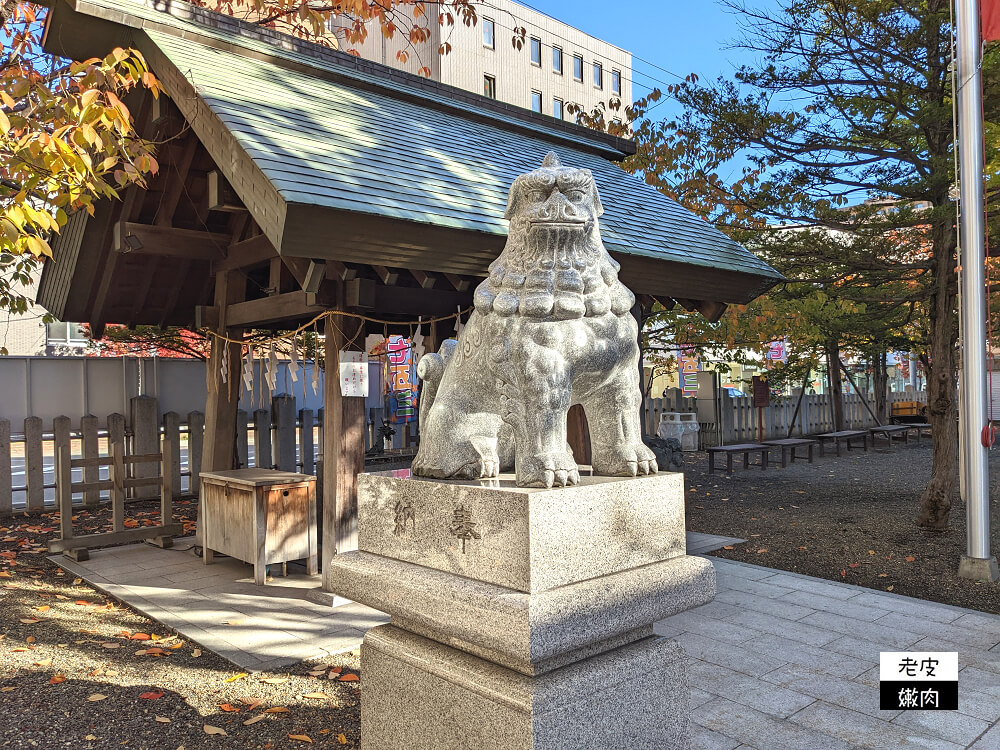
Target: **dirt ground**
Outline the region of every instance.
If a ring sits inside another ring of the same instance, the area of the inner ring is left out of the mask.
[[[915,525],[921,493],[929,477],[932,455],[929,438],[921,443],[897,444],[890,449],[883,441],[865,454],[859,447],[836,458],[831,448],[811,465],[802,458],[787,468],[735,469],[731,479],[718,470],[709,476],[706,452],[685,454],[688,530],[744,538],[749,542],[711,553],[718,556],[895,593],[1000,614],[1000,583],[977,583],[957,576],[960,557],[965,551],[965,506],[959,499],[954,503],[947,532],[926,532]],[[1000,552],[1000,447],[990,452],[993,554]]]
[[[17,515],[0,523],[0,748],[157,748],[232,748],[359,747],[359,661],[357,652],[319,663],[303,663],[272,673],[244,674],[232,664],[87,586],[45,559],[44,546],[58,526],[58,514]],[[76,513],[78,533],[108,526],[109,511]],[[129,513],[151,524],[157,517],[151,504],[129,505]],[[189,527],[194,506],[181,502],[176,513]]]

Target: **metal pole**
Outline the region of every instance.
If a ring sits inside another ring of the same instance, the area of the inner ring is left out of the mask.
[[[959,576],[981,580],[997,580],[1000,576],[996,560],[990,552],[988,449],[983,446],[979,435],[987,420],[986,387],[986,351],[984,273],[985,252],[984,229],[982,87],[980,63],[981,53],[978,0],[957,0],[958,89],[957,93],[959,141],[962,259],[963,264],[960,283],[962,298],[960,312],[964,345],[962,363],[963,413],[959,428],[964,439],[967,513],[967,554],[961,559]]]

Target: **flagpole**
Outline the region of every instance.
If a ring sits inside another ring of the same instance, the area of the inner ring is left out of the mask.
[[[1000,578],[997,562],[990,549],[989,483],[988,448],[983,445],[980,433],[987,424],[986,341],[985,321],[986,311],[984,270],[985,254],[983,174],[983,128],[979,0],[956,0],[956,15],[958,62],[958,88],[957,92],[960,178],[960,256],[962,260],[960,317],[963,339],[959,428],[961,432],[967,516],[967,552],[960,560],[959,577],[992,581]]]

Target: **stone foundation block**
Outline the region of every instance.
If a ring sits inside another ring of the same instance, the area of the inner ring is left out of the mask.
[[[531,594],[685,555],[683,474],[668,473],[628,478],[584,475],[579,485],[552,489],[516,487],[513,474],[502,474],[497,480],[447,481],[362,474],[359,478],[359,549]]]
[[[362,750],[672,750],[687,749],[688,707],[687,656],[676,642],[654,636],[589,658],[538,677],[529,677],[387,624],[368,631],[362,649],[363,692],[361,730]]]

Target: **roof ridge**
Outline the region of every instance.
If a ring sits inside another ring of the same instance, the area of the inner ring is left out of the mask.
[[[466,119],[489,122],[501,119],[534,135],[595,151],[619,160],[637,152],[633,141],[528,110],[356,56],[193,4],[184,0],[68,0],[77,12],[104,17],[126,26],[146,30],[154,23],[158,31],[187,38],[198,36],[193,41],[234,52],[234,47],[252,55],[255,51],[242,42],[261,42],[274,49],[274,64],[298,70],[308,67],[319,77],[341,78],[353,85],[376,89],[396,98],[410,100],[431,108],[453,112]],[[151,13],[187,23],[214,33],[201,33],[131,13],[128,6],[140,7]],[[318,64],[287,58],[288,53],[315,60]]]

